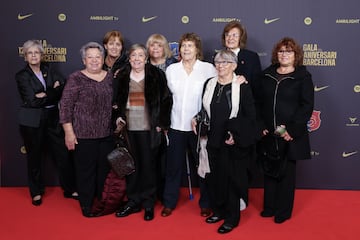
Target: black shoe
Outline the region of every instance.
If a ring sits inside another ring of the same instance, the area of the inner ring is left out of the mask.
[[[219,227],[217,231],[219,232],[217,233],[224,234],[230,232],[233,230],[234,226],[230,224],[225,223],[223,224]]]
[[[42,199],[41,195],[36,195],[32,200],[32,205],[36,206],[40,206],[42,203]],[[41,198],[38,198],[39,197]]]
[[[206,219],[206,223],[210,223],[210,224],[219,222],[219,221],[223,220],[223,218],[217,215],[213,214],[213,215],[207,218]]]
[[[141,211],[141,209],[142,208],[138,207],[125,206],[125,207],[119,210],[115,213],[116,217],[125,217],[131,214],[136,213]]]
[[[266,217],[264,218],[268,217],[272,217],[275,215],[273,213],[265,210],[260,213],[261,217]]]
[[[82,214],[84,217],[91,218],[97,216],[95,214],[91,213],[92,212],[88,210],[84,210],[83,208],[82,213]]]
[[[154,209],[152,208],[145,208],[144,220],[146,221],[150,221],[153,220],[154,216]]]
[[[275,223],[280,224],[286,221],[287,220],[291,218],[289,217],[275,217],[274,220]]]
[[[64,191],[63,196],[64,194],[64,198],[71,198],[77,200],[79,200],[79,197],[77,192],[70,192]]]

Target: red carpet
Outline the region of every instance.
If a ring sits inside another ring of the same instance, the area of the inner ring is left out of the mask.
[[[124,218],[117,218],[113,215],[90,219],[82,217],[78,204],[75,200],[63,198],[60,188],[56,187],[47,188],[41,207],[32,206],[27,188],[11,188],[1,187],[0,192],[0,240],[22,240],[26,239],[47,240],[70,240],[74,239],[95,240],[118,240],[122,239],[141,240],[145,239],[170,240],[215,240],[219,239],[236,240],[246,239],[253,240],[262,239],[273,240],[303,240],[307,239],[328,240],[353,240],[360,238],[360,191],[320,190],[297,190],[293,218],[280,225],[274,223],[272,218],[261,218],[259,214],[262,204],[263,189],[250,189],[250,206],[242,213],[240,225],[230,233],[221,236],[216,231],[221,222],[211,225],[204,222],[204,218],[200,217],[197,203],[198,197],[198,190],[194,189],[195,200],[188,200],[188,193],[186,188],[182,189],[182,198],[172,215],[166,218],[160,216],[161,207],[159,203],[156,207],[155,218],[151,223],[143,221],[143,212]]]

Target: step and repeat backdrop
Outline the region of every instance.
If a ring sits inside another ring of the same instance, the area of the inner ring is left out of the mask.
[[[259,54],[263,69],[269,65],[272,47],[281,38],[287,36],[295,38],[303,47],[305,54],[304,63],[312,74],[315,87],[315,107],[313,116],[309,124],[312,149],[312,159],[298,162],[298,175],[297,184],[299,188],[344,189],[360,189],[360,128],[359,109],[360,99],[360,44],[360,2],[356,0],[309,0],[297,1],[275,0],[256,0],[252,1],[234,0],[190,0],[170,1],[164,0],[142,1],[95,0],[83,1],[55,0],[51,1],[39,0],[32,1],[19,0],[8,2],[2,9],[1,34],[0,81],[0,103],[1,107],[0,124],[1,128],[0,149],[1,186],[22,186],[27,184],[25,152],[17,123],[17,111],[20,103],[14,76],[25,65],[21,46],[28,39],[40,39],[46,51],[44,61],[51,62],[66,76],[76,70],[83,68],[79,50],[84,43],[91,41],[102,42],[102,38],[106,32],[113,29],[118,30],[124,35],[126,48],[135,43],[146,43],[147,38],[154,33],[161,33],[167,37],[176,55],[178,39],[184,32],[195,32],[202,38],[205,60],[210,60],[215,50],[221,48],[221,33],[226,23],[235,19],[245,25],[248,33],[248,41],[247,48]],[[53,161],[46,161],[46,180],[49,185],[57,185],[57,176]],[[253,186],[261,186],[260,174],[254,174]]]

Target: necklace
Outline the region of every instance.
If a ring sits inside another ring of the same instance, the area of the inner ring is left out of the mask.
[[[223,91],[225,86],[227,86],[225,85],[227,84],[223,85],[219,83],[218,82],[218,87],[216,97],[217,97],[216,99],[216,103],[220,103],[221,98],[222,94]]]
[[[215,96],[220,97],[222,93],[225,86],[226,85],[220,85],[219,83],[220,87],[218,89],[217,95]]]

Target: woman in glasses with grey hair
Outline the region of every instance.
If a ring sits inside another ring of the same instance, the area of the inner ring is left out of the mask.
[[[247,169],[249,164],[251,147],[255,140],[255,107],[250,86],[243,77],[236,76],[235,71],[237,64],[237,57],[231,50],[221,50],[215,56],[214,61],[218,76],[210,79],[205,83],[202,101],[203,107],[210,119],[210,127],[207,136],[207,148],[209,167],[208,172],[205,177],[208,188],[213,215],[207,218],[206,222],[210,224],[216,223],[223,220],[223,224],[218,229],[218,233],[224,234],[233,230],[239,224],[240,218],[240,208],[239,199],[243,198],[247,195],[248,187],[248,182]],[[192,123],[193,130],[196,134],[200,134],[196,131],[197,123],[193,118]]]
[[[20,131],[23,138],[26,151],[29,189],[33,205],[38,206],[42,204],[43,196],[45,192],[45,188],[43,178],[43,170],[42,166],[45,160],[45,152],[51,156],[55,161],[58,167],[60,184],[63,190],[64,197],[69,198],[77,198],[76,188],[73,164],[65,145],[64,140],[64,133],[59,122],[59,114],[58,105],[65,83],[65,78],[49,64],[42,61],[44,50],[41,42],[37,40],[28,40],[23,45],[23,50],[26,66],[18,72],[15,76],[20,97],[22,102],[19,111],[19,119]]]

